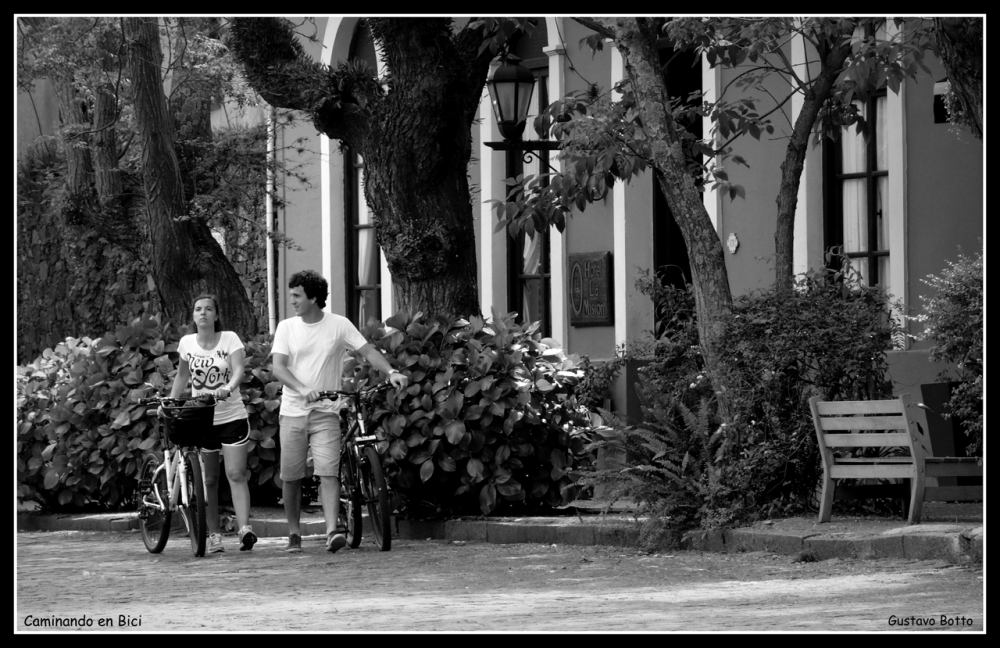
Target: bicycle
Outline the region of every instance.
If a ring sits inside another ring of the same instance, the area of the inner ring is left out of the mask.
[[[141,405],[159,404],[163,419],[163,453],[153,451],[144,457],[138,475],[138,487],[136,500],[140,531],[144,545],[150,553],[160,553],[168,542],[173,512],[180,512],[191,542],[193,552],[196,557],[205,556],[207,529],[205,491],[203,479],[203,464],[198,442],[210,431],[213,424],[216,399],[210,395],[203,395],[194,399],[159,397],[139,399]]]
[[[319,392],[320,399],[336,400],[344,397],[347,406],[341,410],[342,421],[346,423],[342,434],[340,467],[341,495],[341,508],[347,521],[347,538],[350,548],[355,549],[360,545],[362,538],[362,506],[367,507],[373,530],[375,544],[382,551],[389,551],[391,547],[391,514],[388,489],[381,456],[377,449],[377,436],[365,429],[370,421],[373,395],[393,387],[387,382],[370,388],[354,392],[332,390]]]

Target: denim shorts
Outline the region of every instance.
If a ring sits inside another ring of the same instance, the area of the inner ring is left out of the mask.
[[[279,415],[280,464],[279,477],[284,481],[296,481],[304,478],[307,453],[311,448],[313,460],[313,472],[316,476],[339,477],[340,449],[340,413],[312,410],[305,416]]]

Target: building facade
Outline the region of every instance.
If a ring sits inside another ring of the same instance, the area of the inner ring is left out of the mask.
[[[904,312],[919,312],[926,274],[939,273],[960,249],[971,252],[982,245],[984,214],[984,155],[982,142],[935,116],[934,80],[946,76],[940,61],[926,57],[932,75],[905,81],[898,93],[888,91],[862,107],[875,129],[868,141],[851,131],[837,143],[826,141],[809,146],[795,220],[794,272],[822,267],[826,248],[841,244],[869,282],[885,286]],[[473,159],[469,171],[477,222],[478,280],[482,313],[516,311],[532,321],[543,319],[545,331],[571,352],[598,360],[613,357],[617,348],[649,335],[655,326],[652,303],[633,286],[638,272],[661,268],[667,281],[678,282],[688,272],[685,247],[649,172],[627,184],[618,183],[604,200],[573,216],[565,230],[519,241],[495,229],[496,220],[489,201],[504,197],[505,154],[486,145],[502,140],[484,87],[479,122],[472,127]],[[312,143],[304,159],[312,187],[287,192],[285,209],[277,215],[277,227],[303,249],[282,251],[277,271],[277,319],[289,316],[285,286],[292,272],[315,267],[331,281],[329,308],[363,324],[370,317],[383,320],[393,312],[390,275],[377,246],[361,188],[363,159],[317,132],[306,119],[278,131],[277,144],[303,137]],[[772,285],[776,202],[786,139],[802,102],[796,96],[771,118],[776,132],[759,140],[743,137],[732,146],[750,165],[726,167],[731,181],[745,188],[745,199],[731,199],[706,190],[704,204],[726,249],[726,263],[734,296]],[[624,77],[623,59],[612,45],[595,54],[580,42],[591,32],[569,18],[547,17],[513,50],[537,77],[531,114],[537,114],[538,106],[594,84],[606,90]],[[315,18],[318,40],[302,42],[311,56],[328,65],[355,56],[381,71],[382,64],[361,19],[354,17]],[[681,96],[700,89],[710,101],[743,70],[713,68],[691,55],[670,60],[671,94]],[[920,383],[931,382],[942,368],[928,362],[927,344],[910,341],[890,354],[890,369],[896,390],[918,396]],[[609,265],[608,313],[579,324],[579,301],[573,302],[581,259]],[[802,40],[792,40],[785,55],[805,68],[813,57]],[[621,411],[635,409],[624,377],[615,388],[615,408]],[[788,94],[788,84],[776,75],[766,81],[777,98]],[[538,162],[525,165],[525,174],[538,173]],[[707,119],[700,127],[706,134],[712,126]],[[549,164],[558,169],[560,162],[554,154]],[[537,136],[527,127],[525,137]]]
[[[795,220],[794,272],[822,267],[826,248],[842,245],[869,281],[886,287],[905,313],[920,312],[921,296],[930,290],[920,279],[940,272],[959,252],[982,248],[984,232],[984,148],[968,131],[950,125],[935,108],[935,86],[946,76],[942,64],[929,54],[924,61],[931,71],[860,106],[875,127],[869,140],[849,132],[838,142],[825,141],[809,146]],[[477,122],[472,129],[473,158],[469,168],[477,236],[478,283],[482,313],[516,311],[526,320],[543,322],[543,330],[571,352],[598,360],[611,358],[620,347],[649,336],[655,325],[652,303],[634,287],[638,272],[655,271],[675,285],[691,277],[684,243],[649,172],[626,184],[617,183],[604,199],[573,215],[565,230],[517,240],[494,229],[497,221],[489,201],[505,197],[505,153],[487,145],[502,140],[485,87]],[[387,265],[375,241],[372,216],[363,196],[363,158],[317,132],[308,119],[276,120],[269,149],[308,180],[279,179],[275,191],[282,199],[272,214],[276,229],[298,246],[273,250],[272,324],[291,315],[285,285],[294,271],[316,268],[331,282],[327,308],[362,324],[372,317],[383,320],[393,313],[392,284]],[[771,117],[776,132],[757,140],[744,136],[732,145],[750,166],[727,165],[730,181],[745,188],[745,197],[734,200],[706,190],[704,204],[724,245],[732,293],[740,295],[772,285],[777,194],[787,138],[802,102],[795,96]],[[594,85],[606,91],[625,76],[623,59],[611,44],[596,54],[580,42],[592,32],[567,17],[544,17],[531,35],[518,41],[513,50],[537,78],[529,118],[548,102]],[[316,36],[300,41],[308,55],[327,65],[358,57],[382,74],[384,66],[361,17],[295,18]],[[661,58],[668,67],[669,91],[677,97],[702,90],[710,102],[744,70],[713,68],[693,54],[676,55],[665,41]],[[42,80],[31,95],[19,94],[15,135],[19,154],[38,134],[52,135],[59,121],[51,86]],[[919,384],[932,382],[943,367],[928,362],[928,344],[908,340],[905,347],[890,352],[890,371],[897,392],[911,392],[919,400]],[[262,122],[277,115],[264,106],[241,111],[221,103],[213,114],[213,127]],[[791,40],[784,55],[805,70],[816,57],[800,39]],[[627,373],[618,383],[613,399],[616,410],[635,410]],[[773,97],[788,95],[788,84],[776,74],[765,81]],[[583,306],[582,284],[603,289],[596,302]],[[541,172],[537,159],[524,165],[526,175]],[[692,128],[707,134],[713,125],[706,119]],[[558,170],[561,161],[553,154],[547,163]],[[916,322],[905,322],[909,333],[919,333]],[[529,126],[524,137],[538,137]]]

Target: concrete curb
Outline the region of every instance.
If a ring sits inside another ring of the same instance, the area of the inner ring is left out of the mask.
[[[681,541],[682,549],[727,553],[762,551],[790,555],[807,552],[817,560],[836,558],[889,558],[946,560],[953,563],[978,562],[983,560],[984,529],[979,522],[962,524],[928,524],[901,526],[872,531],[836,531],[824,532],[783,528],[765,523],[755,527],[688,532]],[[400,539],[423,540],[430,539],[449,542],[530,543],[639,547],[639,522],[633,517],[617,515],[578,517],[541,517],[416,521],[394,518],[393,536]],[[18,513],[17,531],[98,531],[123,533],[138,530],[135,514],[45,515]],[[256,517],[250,520],[258,537],[285,537],[288,533],[285,519]],[[312,516],[301,521],[302,535],[325,535],[325,524],[321,518]],[[370,536],[371,530],[365,515],[363,535]]]
[[[137,521],[135,515],[127,513],[83,515],[41,515],[26,513],[18,513],[17,520],[17,531],[86,531],[127,532],[134,529],[138,529]]]
[[[619,516],[589,516],[585,518],[510,518],[432,521],[410,521],[398,517],[394,519],[394,536],[401,539],[504,543],[522,543],[533,542],[549,544],[636,546],[638,542],[638,524],[633,520]],[[17,531],[94,531],[123,533],[138,530],[138,522],[134,513],[45,515],[19,513],[17,523]],[[266,518],[252,518],[251,523],[258,537],[287,537],[287,523],[284,519]],[[325,524],[323,519],[302,519],[301,526],[302,535],[325,535]],[[372,534],[367,514],[363,519],[363,535]]]
[[[807,552],[817,560],[836,558],[898,558],[918,560],[938,559],[956,563],[983,561],[983,525],[926,524],[899,527],[877,532],[841,532],[821,533],[756,527],[694,532],[685,534],[681,544],[684,549],[733,553],[738,552],[763,551],[791,555]]]

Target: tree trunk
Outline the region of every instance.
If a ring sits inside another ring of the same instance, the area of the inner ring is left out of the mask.
[[[173,19],[177,24],[172,29],[173,59],[166,64],[171,68],[172,81],[170,95],[167,99],[169,112],[174,118],[178,136],[174,142],[174,149],[178,160],[185,200],[190,201],[213,190],[216,185],[211,175],[199,177],[198,167],[204,154],[209,148],[213,138],[211,119],[212,97],[222,97],[224,93],[221,87],[207,88],[203,82],[191,81],[196,74],[192,67],[192,56],[187,53],[189,46],[187,34],[199,34],[197,22],[204,21],[208,23],[202,31],[210,35],[216,33],[214,26],[218,19],[181,18]],[[167,19],[163,23],[169,26],[171,20]]]
[[[479,85],[472,84],[448,42],[446,33],[436,33],[430,20],[426,28],[412,20],[372,22],[373,35],[383,41],[383,54],[396,80],[393,92],[375,107],[369,146],[362,151],[365,161],[365,195],[375,216],[378,240],[386,256],[393,280],[397,308],[417,312],[467,316],[480,313],[474,223],[467,173],[471,155],[471,128],[485,79],[485,68]]]
[[[794,275],[793,262],[794,238],[794,221],[799,188],[810,134],[822,106],[830,97],[836,81],[851,50],[849,37],[842,46],[820,56],[821,64],[820,75],[811,87],[805,91],[803,103],[786,150],[786,156],[781,166],[781,178],[777,200],[777,214],[775,234],[775,290],[779,293],[788,294],[792,292]],[[830,41],[836,41],[836,35],[828,37]]]
[[[51,79],[56,93],[61,121],[60,133],[66,157],[67,165],[66,184],[67,198],[71,201],[83,199],[90,193],[93,179],[93,168],[89,148],[77,145],[87,140],[81,140],[79,134],[90,129],[91,121],[85,109],[85,102],[79,95],[70,77],[56,76]]]
[[[949,110],[951,122],[967,125],[972,131],[976,138],[982,140],[983,136],[983,27],[982,18],[934,18],[935,36],[942,61],[951,85],[951,95],[949,99]]]
[[[386,257],[392,277],[397,308],[415,312],[468,316],[480,312],[477,279],[477,268],[474,224],[466,167],[469,157],[443,151],[431,133],[442,134],[442,130],[461,130],[462,123],[441,124],[439,114],[428,111],[424,115],[444,127],[423,129],[427,120],[411,120],[416,128],[392,144],[370,147],[365,158],[365,196],[375,216],[378,241]],[[391,146],[402,145],[401,140],[408,140],[414,150],[425,150],[428,154],[418,159],[405,156],[394,156]],[[419,106],[413,106],[414,115],[423,112]]]
[[[245,68],[249,84],[274,106],[307,111],[319,131],[348,145],[365,159],[365,195],[373,215],[378,240],[392,275],[397,308],[428,314],[467,315],[479,313],[474,225],[467,172],[471,154],[471,132],[492,53],[477,51],[482,41],[481,31],[453,33],[447,19],[370,19],[373,37],[379,44],[393,83],[384,92],[375,80],[343,66],[331,71],[306,57],[286,22],[273,19],[237,19],[233,22],[231,50]]]
[[[177,322],[187,322],[191,315],[194,297],[201,292],[212,292],[219,298],[220,318],[226,329],[233,330],[245,338],[257,333],[249,302],[239,277],[204,223],[195,219],[175,220],[187,214],[178,164],[173,147],[174,129],[168,113],[160,75],[162,57],[156,18],[125,18],[126,36],[130,44],[128,57],[134,92],[134,106],[142,153],[142,172],[146,195],[153,254],[151,264],[164,311]]]
[[[119,167],[115,125],[118,118],[118,93],[120,88],[110,81],[116,78],[119,64],[114,55],[117,51],[123,35],[112,30],[107,30],[101,38],[101,67],[105,74],[104,81],[97,88],[95,99],[95,113],[93,142],[95,177],[95,184],[100,204],[104,207],[117,208],[122,199],[123,183]]]
[[[626,61],[626,68],[644,126],[653,143],[653,163],[660,172],[659,185],[684,238],[691,266],[700,343],[706,368],[716,388],[720,417],[725,421],[730,421],[729,398],[722,365],[722,344],[726,320],[731,310],[732,300],[722,244],[702,202],[702,196],[687,170],[677,127],[669,111],[669,96],[660,68],[656,42],[658,35],[654,25],[644,19],[624,18],[597,19],[615,33],[615,43]]]

